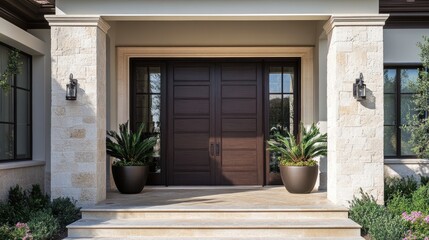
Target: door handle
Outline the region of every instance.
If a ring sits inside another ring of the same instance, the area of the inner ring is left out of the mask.
[[[214,156],[214,145],[212,142],[210,145],[210,156]]]
[[[216,147],[216,156],[219,156],[220,152],[219,142],[218,144],[217,142]]]

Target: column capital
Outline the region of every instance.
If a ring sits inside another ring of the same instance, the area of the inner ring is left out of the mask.
[[[386,21],[389,16],[389,14],[375,14],[371,15],[332,15],[329,20],[328,20],[324,26],[324,30],[328,35],[332,30],[334,28],[340,26],[384,26]]]
[[[110,26],[101,16],[97,15],[45,15],[45,19],[48,21],[50,26],[75,27],[90,26],[92,26],[100,28],[105,34],[109,30]]]

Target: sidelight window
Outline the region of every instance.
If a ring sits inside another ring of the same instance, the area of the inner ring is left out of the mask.
[[[294,66],[283,66],[270,66],[268,72],[269,118],[269,132],[270,138],[277,132],[283,133],[286,131],[296,134],[298,123],[297,115],[297,110],[295,93],[297,88],[297,68]],[[270,172],[279,172],[277,158],[274,153],[270,153]]]
[[[151,168],[151,172],[160,172],[161,170],[160,162],[161,150],[161,140],[160,136],[161,130],[161,66],[139,65],[135,64],[132,70],[131,76],[133,81],[131,81],[133,85],[132,90],[133,94],[131,114],[131,126],[134,131],[143,123],[145,127],[145,134],[148,136],[158,136],[158,142],[155,147],[154,164]]]

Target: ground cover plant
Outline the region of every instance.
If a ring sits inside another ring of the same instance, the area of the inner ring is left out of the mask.
[[[51,201],[49,196],[43,193],[38,185],[33,185],[31,189],[25,190],[18,186],[10,189],[8,199],[4,202],[0,202],[0,239],[15,240],[19,239],[32,240],[41,240],[62,239],[66,233],[66,226],[80,218],[80,209],[75,206],[75,201],[68,198],[58,198]]]
[[[403,178],[387,178],[385,181],[385,205],[379,205],[373,197],[368,194],[361,191],[359,196],[355,196],[350,203],[349,217],[362,226],[362,234],[366,239],[379,240],[391,239],[418,240],[429,240],[429,186],[427,177],[421,177],[419,181],[412,177],[407,177]]]

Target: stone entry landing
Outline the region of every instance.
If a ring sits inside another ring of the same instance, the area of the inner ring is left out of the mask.
[[[126,238],[139,239],[293,239],[301,238],[306,239],[360,239],[360,226],[347,218],[347,209],[329,202],[326,198],[326,192],[316,192],[306,195],[289,194],[283,187],[147,187],[141,194],[133,195],[123,195],[116,192],[108,193],[108,199],[92,207],[82,209],[83,218],[68,226],[69,232],[69,239],[122,239]]]

